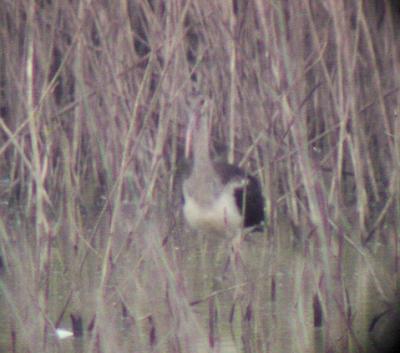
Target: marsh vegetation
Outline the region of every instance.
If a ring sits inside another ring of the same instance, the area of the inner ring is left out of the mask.
[[[399,64],[399,9],[389,1],[206,1],[153,0],[103,1],[14,0],[1,2],[0,20],[0,352],[352,352],[381,351],[396,320],[400,216]],[[212,131],[213,153],[240,164],[260,179],[266,203],[267,229],[247,237],[241,246],[240,260],[224,266],[230,250],[227,240],[191,231],[182,220],[179,187],[187,121],[187,95],[194,83],[213,100]],[[75,337],[59,341],[55,335],[57,327],[75,331]]]

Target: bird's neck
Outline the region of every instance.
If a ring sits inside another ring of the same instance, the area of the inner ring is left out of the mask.
[[[195,139],[193,149],[193,154],[194,166],[195,170],[203,169],[203,173],[208,170],[211,172],[212,164],[210,156],[210,140],[208,126],[208,120],[206,116],[202,116],[201,119],[199,129],[195,135]]]

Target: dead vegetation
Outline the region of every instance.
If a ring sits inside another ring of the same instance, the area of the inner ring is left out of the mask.
[[[6,328],[12,349],[30,352],[63,349],[49,341],[48,334],[68,313],[83,314],[86,325],[91,321],[87,352],[142,351],[195,352],[217,349],[218,290],[206,296],[209,318],[205,325],[197,316],[187,288],[194,285],[181,266],[184,262],[176,248],[184,248],[187,237],[181,225],[177,187],[187,121],[187,94],[195,84],[214,101],[213,137],[226,145],[226,158],[244,165],[262,180],[268,223],[267,239],[277,240],[278,235],[302,240],[301,253],[312,260],[314,271],[305,264],[302,272],[299,268],[292,285],[299,290],[306,278],[310,285],[297,300],[311,305],[318,297],[325,319],[325,349],[337,348],[342,352],[362,348],[352,329],[349,294],[343,283],[343,261],[346,244],[361,252],[380,241],[395,248],[391,277],[394,288],[398,265],[400,147],[399,136],[399,38],[398,9],[388,1],[188,1],[99,1],[15,0],[2,2],[0,26],[0,195],[1,199],[0,248],[5,273],[1,283],[10,323]],[[239,320],[243,351],[265,352],[272,348],[264,340],[268,326],[254,310],[265,285],[258,283],[240,305],[234,301],[228,322]],[[257,265],[254,273],[264,276],[272,298],[276,283],[270,259],[269,270]],[[312,341],[301,328],[304,312],[299,311],[296,343]],[[225,296],[243,286],[242,278],[231,283],[233,289],[221,288]],[[131,328],[120,337],[120,312]],[[61,286],[64,305],[55,305],[52,298]],[[382,289],[376,285],[381,298],[389,301],[394,291]],[[338,345],[336,338],[345,327],[346,337]],[[240,307],[241,317],[237,320],[235,304]],[[154,306],[161,307],[161,312],[151,312]],[[199,258],[208,263],[204,253]]]

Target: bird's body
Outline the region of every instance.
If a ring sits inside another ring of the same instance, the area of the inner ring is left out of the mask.
[[[198,230],[223,234],[236,234],[241,229],[260,225],[264,219],[264,203],[261,188],[256,178],[247,174],[244,170],[234,165],[220,162],[213,162],[210,157],[209,150],[208,112],[204,111],[204,103],[202,100],[194,113],[191,129],[193,144],[193,162],[188,176],[183,183],[183,191],[184,203],[183,210],[185,218],[191,227]]]
[[[224,163],[214,163],[212,166],[214,170],[209,172],[204,180],[200,180],[195,177],[186,179],[183,186],[184,204],[183,210],[186,219],[192,228],[219,233],[235,232],[239,229],[260,225],[264,218],[263,206],[261,190],[257,180],[253,177],[245,174],[243,170],[233,165]],[[204,193],[204,189],[198,186],[203,183],[208,186],[209,192]]]
[[[232,232],[242,227],[242,218],[235,203],[233,192],[222,192],[216,196],[212,203],[203,204],[199,202],[193,197],[184,191],[185,204],[183,209],[186,219],[191,227],[195,229],[222,234],[228,232]]]

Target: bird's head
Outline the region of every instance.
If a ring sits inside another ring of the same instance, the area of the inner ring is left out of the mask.
[[[205,156],[209,154],[209,122],[210,108],[211,104],[209,99],[203,95],[197,94],[193,94],[188,101],[188,114],[189,118],[187,132],[186,130],[185,153],[185,158]]]

